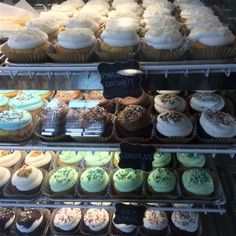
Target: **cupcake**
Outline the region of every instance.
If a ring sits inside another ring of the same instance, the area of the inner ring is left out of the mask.
[[[116,120],[117,128],[118,135],[121,137],[134,137],[139,136],[143,137],[148,138],[151,136],[151,132],[152,126],[151,118],[147,111],[144,107],[137,105],[128,105],[123,111],[119,112]]]
[[[80,90],[68,90],[64,91],[60,90],[57,90],[56,95],[54,97],[58,99],[58,100],[66,103],[70,101],[71,100],[79,99],[82,95]]]
[[[119,167],[120,157],[120,152],[115,152],[114,158],[113,159],[113,163],[116,169],[117,168],[121,168]]]
[[[24,165],[13,174],[11,181],[11,183],[19,193],[23,193],[24,195],[31,194],[31,193],[34,194],[39,192],[43,179],[43,175],[42,171],[37,168],[33,166],[28,166]]]
[[[84,156],[85,152],[66,151],[62,151],[59,155],[59,156],[57,160],[57,166],[60,167],[70,166],[73,167],[79,167]]]
[[[76,169],[69,167],[64,167],[55,171],[51,176],[49,180],[49,184],[50,188],[53,193],[62,193],[66,191],[67,192],[73,192],[78,179],[78,173]]]
[[[4,167],[0,167],[0,189],[7,183],[11,176],[11,173],[8,169]]]
[[[166,137],[170,137],[174,136],[181,137],[186,137],[190,135],[193,131],[193,124],[191,120],[187,116],[182,113],[175,111],[170,111],[162,113],[159,116],[158,114],[156,128],[158,132],[162,135]]]
[[[143,175],[142,171],[138,170],[136,170],[129,168],[125,168],[127,169],[120,169],[114,172],[112,180],[113,190],[114,192],[119,194],[122,193],[140,193],[142,187],[143,181]]]
[[[200,125],[201,127],[208,136],[216,138],[232,138],[236,136],[236,126],[235,119],[230,115],[226,113],[219,111],[209,110],[205,110],[207,111],[202,112],[200,119]]]
[[[179,211],[174,211],[171,216],[171,228],[174,235],[179,236],[196,236],[198,235],[199,223],[199,214],[195,212]]]
[[[14,211],[10,208],[0,207],[0,232],[4,234],[5,233],[9,234],[8,229],[9,231],[9,229],[13,224],[16,216]]]
[[[148,210],[148,208],[145,212],[145,215],[143,219],[143,226],[141,229],[141,230],[145,235],[156,236],[163,236],[167,235],[168,231],[168,218],[166,212],[153,210]]]
[[[1,49],[3,53],[11,62],[24,63],[33,63],[42,62],[46,60],[47,60],[47,50],[49,47],[48,37],[47,34],[35,28],[30,28],[32,29],[23,29],[19,30],[14,34],[10,36],[7,42],[3,45]]]
[[[39,168],[48,169],[50,165],[50,163],[53,157],[52,154],[52,152],[46,151],[47,152],[39,151],[31,151],[26,155],[25,160],[25,164],[29,166],[33,166]]]
[[[96,209],[92,208],[90,209],[89,209],[85,212],[83,220],[85,225],[85,231],[91,233],[91,234],[96,233],[96,234],[106,232],[109,224],[109,213],[104,209]]]
[[[17,109],[13,110],[7,110],[0,113],[0,140],[4,141],[5,142],[7,141],[20,142],[30,137],[33,131],[33,127],[32,118],[31,114],[28,111]]]
[[[192,153],[177,153],[177,159],[181,166],[186,167],[202,167],[204,166],[206,162],[206,158],[204,154]]]
[[[50,90],[22,90],[22,93],[25,94],[31,94],[40,96],[43,100],[44,99],[49,100],[52,94],[52,91]]]
[[[31,19],[31,20],[27,22],[26,26],[30,29],[32,28],[36,28],[40,30],[48,35],[48,39],[51,41],[55,39],[57,35],[58,31],[60,27],[60,26],[57,21],[53,20],[49,18],[42,17],[38,17],[38,18]]]
[[[96,39],[93,32],[90,30],[86,28],[66,28],[66,29],[58,34],[58,41],[55,46],[55,50],[52,54],[50,51],[48,55],[53,59],[53,60],[57,62],[76,63],[86,62],[89,60],[92,53],[92,50],[96,42]]]
[[[25,110],[31,113],[32,116],[40,115],[41,112],[44,105],[44,103],[40,96],[31,94],[21,94],[23,95],[18,95],[10,100],[9,102],[9,106],[14,109],[20,109]]]
[[[172,156],[171,153],[162,153],[156,152],[153,157],[154,159],[152,163],[152,167],[155,168],[160,168],[169,166],[172,160]]]
[[[84,161],[85,159],[85,166],[92,167],[109,167],[110,162],[112,158],[112,153],[108,152],[101,152],[95,151],[97,152],[85,152]]]
[[[155,90],[160,94],[176,94],[176,95],[181,93],[181,90]]]
[[[0,95],[0,112],[1,112],[8,109],[9,107],[8,106],[9,98],[1,94]]]
[[[66,16],[69,17],[73,17],[73,16],[77,11],[77,10],[74,6],[67,4],[64,3],[60,4],[56,4],[51,7],[51,12],[56,15],[58,14],[56,13],[61,13]]]
[[[217,110],[215,111],[221,110],[224,108],[225,104],[223,97],[217,94],[204,92],[205,93],[194,93],[191,98],[190,101],[190,105],[193,110],[197,112],[202,112],[208,109],[213,110]]]
[[[23,209],[17,217],[16,224],[16,229],[18,233],[23,234],[34,235],[38,236],[42,235],[45,227],[46,222],[46,218],[45,217],[41,211],[37,209]]]
[[[184,112],[186,108],[186,104],[185,100],[181,97],[177,95],[173,94],[163,94],[161,95],[157,95],[154,100],[154,106],[155,110],[159,113],[163,113],[163,112],[175,110],[175,111]]]
[[[66,235],[74,235],[79,229],[79,224],[81,220],[82,216],[82,213],[80,209],[78,208],[62,208],[58,210],[56,210],[56,214],[55,215],[53,220],[52,218],[53,223],[53,227],[51,227],[52,230],[54,234],[61,234],[66,233]]]
[[[21,152],[22,151],[15,151],[11,152],[8,150],[0,150],[0,166],[3,167],[10,168],[14,168],[17,163],[23,158],[23,156]]]
[[[136,235],[137,227],[134,225],[128,225],[123,223],[119,224],[118,224],[114,222],[115,214],[114,214],[112,222],[113,228],[114,233],[112,234],[117,235]]]
[[[84,1],[80,0],[67,0],[65,1],[60,5],[65,6],[69,6],[73,7],[78,10],[82,8],[85,4]]]
[[[109,176],[107,172],[103,169],[100,167],[92,167],[87,169],[81,174],[80,179],[80,187],[83,194],[88,194],[93,193],[97,195],[98,194],[105,194],[108,186],[109,180]]]
[[[16,96],[17,94],[17,90],[0,90],[0,94],[6,97],[11,98]]]
[[[150,194],[161,193],[169,193],[173,191],[174,191],[176,184],[176,178],[173,172],[170,170],[166,168],[158,168],[154,170],[148,175],[147,182],[147,189]]]
[[[205,196],[210,196],[214,191],[214,182],[212,177],[208,171],[208,170],[205,169],[195,168],[194,169],[190,169],[184,172],[182,176],[182,182],[184,189],[185,192],[187,196],[200,196],[198,197]]]

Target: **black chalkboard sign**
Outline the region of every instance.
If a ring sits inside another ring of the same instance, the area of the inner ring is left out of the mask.
[[[123,98],[129,96],[138,98],[137,97],[141,96],[142,92],[142,85],[141,87],[142,76],[139,72],[140,67],[138,62],[134,60],[125,62],[105,63],[100,63],[98,66],[98,70],[100,74],[101,78],[101,82],[103,86],[103,96],[107,99],[111,99],[117,97]],[[126,70],[131,73],[121,73],[121,71],[126,72],[123,70]]]
[[[151,146],[146,146],[137,144],[121,143],[120,145],[120,149],[121,151],[120,156],[119,167],[122,168],[128,168],[139,169],[145,171],[151,171],[152,169],[153,156],[156,151],[155,147]]]
[[[143,225],[143,221],[145,210],[146,212],[146,208],[145,206],[141,206],[127,205],[121,203],[117,203],[115,206],[116,209],[115,214],[114,222],[117,224],[121,224],[134,225],[138,227],[142,226]]]

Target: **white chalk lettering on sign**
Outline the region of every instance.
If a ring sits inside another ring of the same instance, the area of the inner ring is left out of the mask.
[[[105,85],[107,88],[112,87],[117,87],[117,86],[121,87],[126,88],[130,86],[134,85],[134,83],[133,79],[129,79],[131,78],[127,79],[113,80],[105,81]]]

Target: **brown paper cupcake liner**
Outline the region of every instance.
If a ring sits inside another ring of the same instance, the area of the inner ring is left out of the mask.
[[[1,50],[3,53],[8,59],[10,61],[18,63],[32,63],[45,62],[49,59],[47,55],[46,50],[45,51],[41,50],[41,51],[37,53],[27,54],[18,54],[14,52],[11,51],[7,44],[8,43],[6,43],[2,45]],[[48,46],[49,48],[49,43]]]
[[[98,56],[101,61],[105,61],[109,62],[114,61],[124,61],[128,60],[133,59],[137,56],[139,49],[139,45],[135,51],[131,51],[113,52],[105,52],[101,51],[100,44],[101,44],[101,40],[98,39],[97,43],[95,47],[95,52],[97,56]]]
[[[149,200],[153,199],[172,200],[179,199],[181,196],[179,181],[179,179],[178,172],[173,170],[171,171],[175,174],[176,180],[176,184],[174,190],[168,193],[157,193],[159,192],[153,193],[155,192],[151,193],[148,190],[148,183],[147,181],[149,173],[146,173],[144,174],[145,178],[145,192],[147,196],[146,198],[151,199]],[[150,186],[149,186],[150,188],[152,187]]]
[[[112,217],[112,212],[109,210],[107,210],[109,215],[109,222],[107,226],[103,229],[99,231],[93,231],[88,227],[85,225],[83,218],[80,226],[80,232],[83,234],[81,235],[92,236],[106,236],[110,235],[109,228],[110,230],[110,225]],[[83,212],[83,215],[85,215],[86,211],[85,209]]]
[[[113,220],[111,220],[109,234],[111,236],[135,236],[139,235],[139,230],[137,226],[136,229],[130,233],[127,233],[123,232],[115,227],[113,223]]]
[[[190,119],[191,118],[193,125],[193,129],[192,133],[188,136],[187,137],[183,137],[175,136],[167,137],[161,134],[157,131],[156,126],[155,129],[155,138],[158,142],[163,143],[170,144],[185,144],[190,143],[195,139],[197,132],[197,128],[195,119],[191,115]]]
[[[51,215],[50,220],[49,227],[50,225],[50,231],[51,231],[53,235],[60,236],[67,236],[80,235],[80,226],[83,219],[83,213],[81,219],[77,226],[73,229],[69,231],[64,231],[54,226],[54,220],[56,213],[61,209],[54,209]],[[82,213],[82,210],[81,211]]]
[[[65,52],[66,53],[61,53],[57,52],[55,47],[52,45],[48,48],[47,54],[54,62],[63,63],[85,63],[91,61],[94,55],[94,52],[93,47],[90,52],[86,54],[82,54],[75,50],[74,51],[69,53]]]
[[[182,193],[182,196],[184,200],[195,201],[193,200],[200,201],[208,201],[214,203],[222,199],[223,188],[220,180],[217,173],[216,172],[212,170],[208,170],[210,175],[212,176],[214,183],[214,192],[208,196],[202,195],[196,195],[186,190],[182,182],[182,176],[185,171],[189,169],[183,168],[177,170],[179,174],[180,178],[180,189]],[[201,169],[203,168],[198,168]]]
[[[51,215],[49,210],[47,209],[39,209],[42,214],[43,214],[44,218],[40,226],[35,230],[31,233],[21,233],[17,230],[16,225],[15,223],[13,227],[12,226],[11,234],[9,235],[18,236],[46,236],[48,232],[49,227],[49,223],[50,215]],[[20,213],[19,211],[18,216]]]
[[[79,180],[79,175],[77,181],[75,185],[69,189],[61,192],[54,192],[50,189],[49,182],[50,178],[59,168],[56,169],[54,169],[49,172],[44,179],[43,183],[42,184],[42,191],[43,195],[47,197],[52,199],[63,198],[68,198],[68,200],[76,196],[76,192],[75,191],[76,185]]]
[[[143,41],[141,44],[141,50],[140,48],[141,57],[143,57],[145,61],[171,61],[187,59],[188,55],[189,47],[189,42],[186,40],[181,46],[177,48],[172,50],[166,49],[156,49],[150,46]]]
[[[12,199],[35,199],[41,195],[43,182],[45,178],[46,174],[46,172],[45,170],[41,170],[43,174],[43,180],[41,184],[41,185],[34,189],[27,191],[19,191],[16,187],[11,184],[11,180],[5,185],[3,189],[3,193],[4,197]]]
[[[80,183],[80,178],[79,181],[77,182],[76,189],[76,193],[79,198],[85,198],[87,199],[92,198],[96,198],[101,199],[108,196],[108,191],[110,183],[111,178],[111,174],[109,173],[109,169],[105,168],[102,168],[108,173],[109,177],[109,181],[107,187],[103,190],[99,192],[91,193],[87,192],[87,191],[82,189],[82,187]],[[84,168],[80,171],[80,174],[79,179],[81,175],[85,170],[89,169],[88,168]]]

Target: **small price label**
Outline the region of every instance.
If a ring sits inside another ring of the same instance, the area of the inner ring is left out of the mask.
[[[137,144],[121,143],[120,145],[120,149],[121,151],[120,156],[119,167],[122,168],[130,168],[142,170],[148,172],[152,170],[152,166],[153,158],[155,151],[155,147],[151,146],[146,146]]]
[[[115,209],[116,207],[114,222],[117,224],[136,225],[135,226],[139,227],[143,225],[143,221],[145,210],[146,212],[146,207],[144,206],[139,206],[127,205],[120,203],[119,203],[115,205]]]

